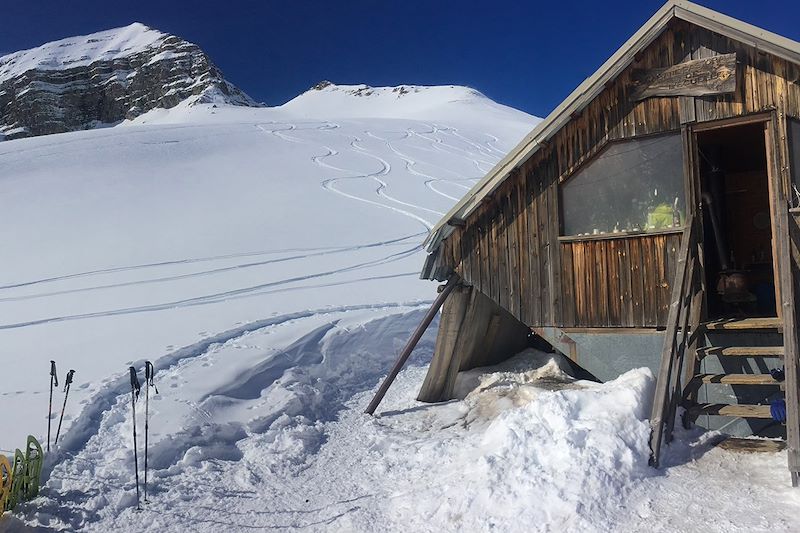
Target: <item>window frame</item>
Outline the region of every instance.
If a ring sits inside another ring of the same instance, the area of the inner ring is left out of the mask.
[[[649,231],[645,230],[635,232],[631,231],[617,233],[594,235],[564,235],[564,207],[562,187],[577,174],[593,163],[614,145],[626,143],[633,141],[640,141],[669,136],[682,136],[683,128],[679,128],[628,137],[611,139],[599,145],[596,151],[567,173],[559,177],[557,185],[558,217],[558,242],[567,242],[603,240],[634,238],[651,235],[680,233],[684,232],[685,224],[676,228],[658,229]],[[687,212],[690,208],[689,190],[687,186],[686,165],[687,157],[685,143],[681,150],[681,173],[684,202]]]

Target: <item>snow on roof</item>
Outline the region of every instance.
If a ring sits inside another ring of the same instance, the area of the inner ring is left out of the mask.
[[[94,62],[132,55],[145,50],[167,37],[168,35],[137,22],[124,27],[99,32],[84,36],[71,37],[47,43],[38,47],[13,53],[0,58],[0,81],[15,77],[33,69],[44,70],[56,70],[90,65]]]
[[[800,43],[688,1],[680,0],[669,0],[591,76],[582,83],[452,208],[435,226],[425,243],[431,253],[453,231],[447,222],[454,218],[465,219],[479,205],[482,199],[493,192],[513,170],[523,164],[548,140],[569,121],[572,114],[581,110],[602,91],[606,83],[614,78],[631,64],[636,54],[654,41],[673,18],[679,18],[800,65]]]

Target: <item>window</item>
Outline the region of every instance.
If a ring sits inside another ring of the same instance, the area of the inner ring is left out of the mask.
[[[685,202],[682,141],[679,133],[613,143],[561,185],[562,235],[575,236],[606,235],[663,230],[682,227],[685,217]]]
[[[789,134],[789,140],[790,160],[794,193],[790,195],[792,207],[800,207],[800,121],[796,120],[790,120],[788,124]]]

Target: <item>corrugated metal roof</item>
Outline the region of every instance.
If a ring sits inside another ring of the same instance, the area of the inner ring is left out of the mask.
[[[487,195],[491,194],[509,175],[516,168],[523,164],[548,140],[569,121],[572,115],[580,111],[601,93],[606,83],[615,78],[630,65],[636,55],[654,41],[673,18],[678,18],[754,47],[800,65],[800,43],[688,1],[670,0],[662,7],[591,76],[582,83],[513,149],[442,218],[433,229],[425,243],[429,251],[434,251],[452,231],[452,227],[447,224],[450,219],[466,219]]]

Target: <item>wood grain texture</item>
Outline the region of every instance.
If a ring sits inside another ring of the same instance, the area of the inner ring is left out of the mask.
[[[675,270],[677,243],[675,236],[610,241],[606,244],[569,244],[559,241],[561,226],[559,185],[612,142],[667,132],[678,132],[686,122],[702,123],[779,109],[788,117],[800,117],[800,67],[735,41],[676,19],[638,58],[543,146],[509,176],[499,187],[444,240],[435,262],[434,272],[456,271],[465,281],[508,309],[510,313],[531,327],[562,326],[662,327]],[[738,60],[733,93],[696,96],[658,96],[635,101],[634,70],[666,69],[694,60],[728,61],[732,54]],[[687,205],[692,205],[694,191],[687,191]],[[593,308],[599,302],[605,307]]]

